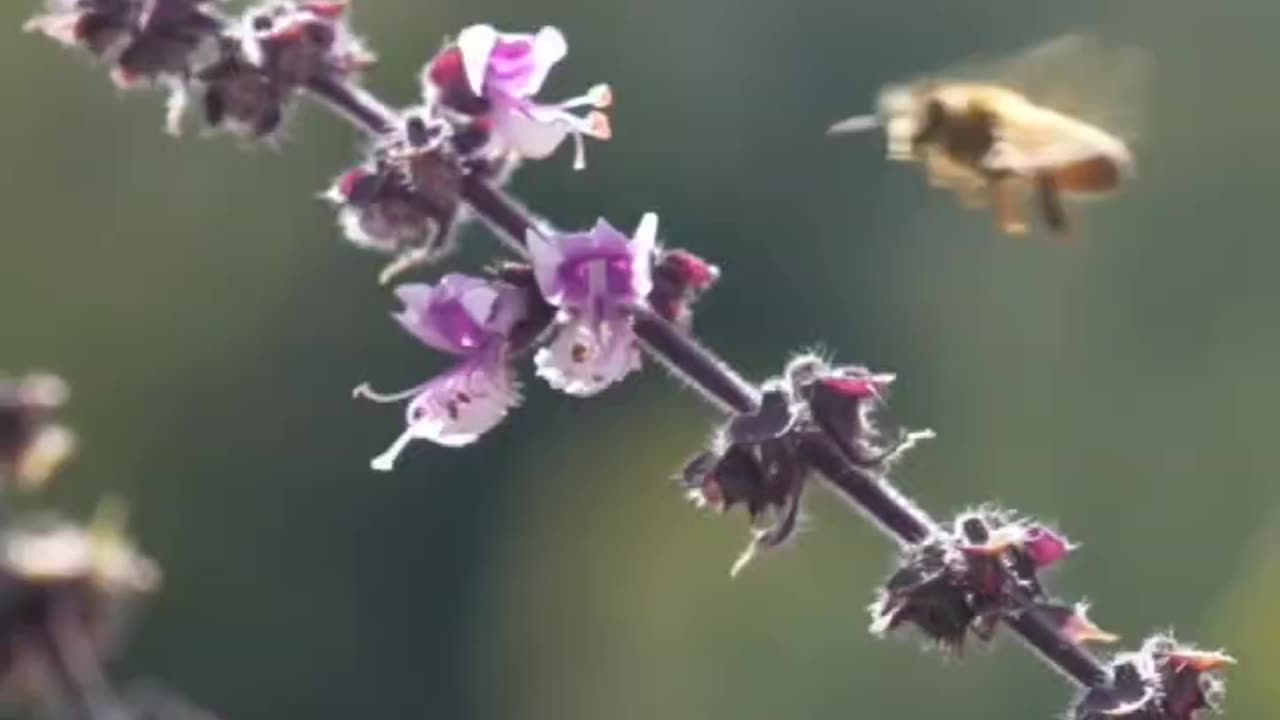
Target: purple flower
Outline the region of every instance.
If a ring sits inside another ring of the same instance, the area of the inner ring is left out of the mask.
[[[497,425],[519,401],[519,387],[508,359],[508,336],[524,318],[527,304],[520,290],[505,283],[449,273],[435,285],[422,284],[402,285],[395,290],[405,308],[394,317],[407,331],[428,346],[462,358],[452,369],[420,385],[395,394],[378,394],[365,385],[356,388],[355,395],[380,402],[394,402],[410,398],[406,413],[407,430],[383,453],[371,461],[374,470],[389,471],[400,453],[412,440],[421,439],[452,447],[467,445]]]
[[[497,155],[513,153],[523,158],[540,159],[550,156],[568,136],[573,136],[576,145],[575,168],[584,167],[583,135],[607,141],[612,136],[607,115],[594,110],[581,117],[569,110],[586,107],[603,109],[613,102],[610,88],[603,84],[592,87],[584,95],[554,104],[541,104],[532,99],[541,89],[550,71],[567,53],[567,44],[559,29],[545,26],[535,34],[506,34],[482,24],[468,27],[461,31],[454,44],[441,51],[424,72],[424,91],[429,103],[438,104],[460,116],[480,123],[492,132],[492,152]]]
[[[557,318],[559,329],[554,340],[534,356],[538,374],[554,387],[574,396],[592,396],[640,367],[641,362],[632,324],[631,308],[643,304],[652,287],[652,260],[655,249],[658,217],[651,213],[644,216],[630,239],[601,219],[590,232],[546,237],[532,230],[526,238],[539,288],[547,302],[560,309]]]

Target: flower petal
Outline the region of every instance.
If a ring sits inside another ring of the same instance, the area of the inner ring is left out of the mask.
[[[552,387],[568,394],[583,397],[594,395],[641,367],[641,358],[629,318],[620,314],[593,324],[574,318],[562,327],[550,345],[538,351],[535,357],[537,374],[547,380]]]
[[[658,223],[658,216],[651,212],[645,214],[641,219],[631,239],[633,258],[633,290],[639,299],[645,297],[652,291],[652,268],[653,256],[656,250]]]
[[[527,159],[545,159],[553,154],[574,129],[570,123],[564,121],[558,110],[548,113],[535,113],[532,108],[511,107],[493,114],[495,132],[517,153]]]
[[[406,430],[386,451],[371,461],[372,469],[389,472],[401,452],[412,440],[427,440],[443,446],[458,447],[469,444],[498,425],[520,400],[519,390],[510,367],[500,352],[494,352],[464,363],[422,386],[406,410]]]
[[[499,34],[491,25],[478,24],[467,27],[460,32],[456,42],[463,59],[463,69],[470,88],[476,96],[482,96],[491,55],[499,40]]]
[[[530,253],[535,277],[540,291],[548,303],[559,306],[563,298],[564,288],[559,279],[559,268],[566,258],[558,243],[559,236],[554,241],[533,229],[529,229],[526,233],[525,243]]]

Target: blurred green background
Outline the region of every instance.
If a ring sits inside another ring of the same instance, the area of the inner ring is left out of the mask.
[[[162,135],[159,97],[118,94],[88,62],[17,30],[36,0],[9,0],[0,7],[0,81],[7,92],[1,122],[0,361],[10,369],[56,368],[75,385],[68,419],[84,437],[84,451],[53,491],[57,503],[83,514],[108,490],[131,498],[138,533],[167,569],[167,588],[150,606],[119,674],[155,674],[230,720],[427,717],[451,720],[605,720],[887,717],[1049,718],[1067,706],[1070,690],[1007,638],[957,664],[920,651],[915,637],[869,638],[864,608],[890,565],[891,546],[824,492],[809,494],[810,533],[731,582],[726,572],[746,535],[744,518],[709,519],[684,504],[668,476],[705,439],[711,417],[690,394],[651,371],[593,403],[557,396],[531,377],[526,406],[484,442],[460,452],[418,445],[390,477],[370,473],[366,463],[400,431],[399,409],[352,402],[349,389],[365,379],[390,389],[415,383],[442,365],[389,322],[390,297],[373,282],[381,259],[345,245],[316,195],[362,146],[350,129],[308,105],[278,150]],[[1244,663],[1232,673],[1231,718],[1274,717],[1280,640],[1280,492],[1273,468],[1280,411],[1276,210],[1280,139],[1276,0],[1079,0],[1072,2],[629,0],[356,0],[355,20],[384,58],[368,83],[399,103],[416,98],[416,70],[447,34],[478,20],[515,30],[559,24],[572,45],[548,98],[606,79],[616,88],[615,141],[589,147],[590,170],[573,174],[567,154],[523,170],[514,185],[528,202],[567,228],[603,217],[628,228],[648,209],[661,213],[666,239],[717,260],[725,279],[698,309],[704,337],[758,378],[777,371],[790,351],[819,344],[841,358],[899,372],[892,419],[941,432],[897,474],[904,487],[939,516],[991,499],[1049,518],[1085,545],[1052,583],[1062,597],[1094,600],[1096,621],[1136,645],[1147,632],[1170,627],[1209,647],[1227,646]],[[886,165],[878,137],[832,142],[821,131],[832,120],[868,108],[879,85],[980,53],[1004,53],[1082,27],[1151,50],[1158,64],[1145,108],[1139,182],[1114,201],[1087,207],[1078,243],[997,237],[991,221],[926,188],[917,168]],[[453,268],[480,268],[496,247],[478,227]]]

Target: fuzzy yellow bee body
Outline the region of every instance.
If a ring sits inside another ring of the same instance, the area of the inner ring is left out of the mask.
[[[1028,232],[1026,200],[1033,196],[1040,218],[1053,232],[1066,233],[1070,224],[1063,200],[1105,195],[1117,189],[1133,173],[1134,161],[1128,145],[1118,135],[1066,112],[1037,102],[1025,92],[996,82],[930,80],[888,87],[880,94],[877,115],[853,117],[832,126],[831,133],[854,132],[882,126],[887,137],[889,159],[923,164],[930,185],[953,192],[965,207],[993,207],[1000,230],[1013,235]]]

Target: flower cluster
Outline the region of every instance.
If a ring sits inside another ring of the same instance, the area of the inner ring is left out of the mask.
[[[753,540],[731,569],[736,575],[761,548],[777,547],[793,536],[798,524],[800,500],[807,476],[814,470],[805,446],[813,442],[833,442],[855,465],[877,473],[885,470],[916,441],[931,436],[929,431],[905,432],[887,445],[872,418],[894,377],[857,366],[833,367],[815,355],[803,355],[792,361],[782,376],[764,382],[758,411],[737,415],[716,433],[710,448],[688,461],[679,479],[694,504],[722,512],[740,504],[745,507],[754,525]]]
[[[449,446],[467,445],[497,425],[519,401],[518,383],[511,363],[514,356],[535,344],[554,327],[553,336],[534,356],[537,373],[557,389],[577,396],[595,395],[639,367],[640,356],[632,326],[632,311],[644,305],[651,286],[651,269],[657,226],[657,216],[646,215],[630,239],[602,220],[589,232],[528,237],[533,263],[524,274],[508,268],[503,277],[487,278],[448,274],[436,284],[405,284],[395,290],[405,309],[395,317],[404,328],[425,345],[461,358],[458,366],[414,388],[396,394],[381,394],[361,385],[356,395],[384,402],[412,398],[407,407],[407,428],[388,451],[373,461],[373,468],[386,471],[411,440],[422,439]]]
[[[1181,645],[1171,637],[1158,635],[1149,639],[1138,652],[1118,654],[1109,668],[1110,680],[1108,684],[1090,689],[1078,702],[1073,717],[1077,720],[1196,720],[1209,711],[1218,711],[1224,686],[1216,672],[1236,661],[1224,653],[1202,651]]]
[[[0,378],[0,484],[15,483],[23,487],[41,486],[59,466],[69,457],[74,446],[74,436],[69,430],[53,421],[52,413],[66,402],[69,392],[66,384],[61,378],[46,374],[33,374],[20,379]]]
[[[1035,612],[1050,620],[1071,643],[1113,641],[1116,637],[1102,631],[1087,618],[1087,606],[1082,603],[1071,607],[1051,602],[1038,575],[1064,559],[1073,546],[1062,536],[1045,527],[996,510],[984,509],[959,515],[952,530],[909,549],[899,569],[889,578],[876,603],[871,606],[872,632],[880,635],[905,623],[916,624],[928,639],[943,647],[960,651],[969,632],[983,640],[990,640],[1000,620],[1022,613]]]
[[[428,64],[423,72],[424,104],[402,111],[378,136],[369,159],[340,175],[324,196],[339,208],[339,223],[348,239],[358,246],[395,256],[380,276],[384,283],[403,271],[438,260],[454,249],[453,236],[469,216],[460,198],[465,181],[503,185],[522,159],[542,159],[552,154],[567,137],[574,137],[576,149],[575,167],[584,165],[583,136],[606,139],[610,136],[608,117],[598,110],[611,104],[612,94],[607,85],[598,85],[579,98],[553,105],[540,104],[535,98],[553,68],[567,54],[567,44],[558,30],[547,27],[533,35],[500,33],[485,24],[467,27]],[[578,117],[569,110],[586,105],[597,109]]]

